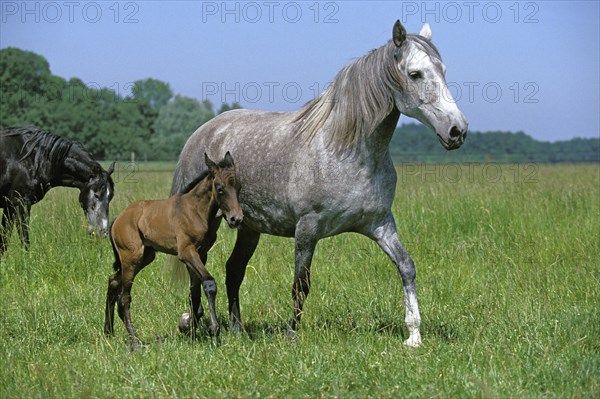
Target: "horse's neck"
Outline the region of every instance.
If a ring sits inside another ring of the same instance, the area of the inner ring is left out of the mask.
[[[357,147],[351,150],[351,158],[355,160],[361,160],[366,164],[379,164],[379,162],[387,160],[387,154],[389,150],[389,146],[400,116],[400,112],[394,107],[390,113],[385,118],[366,138],[360,141]],[[342,158],[347,159],[349,153],[341,151],[338,155]]]
[[[76,147],[72,147],[64,160],[62,169],[55,178],[54,185],[82,188],[89,182],[90,178],[98,173],[99,165],[96,161],[92,159],[88,153]]]

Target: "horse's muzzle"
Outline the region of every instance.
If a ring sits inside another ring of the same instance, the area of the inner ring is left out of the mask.
[[[438,138],[443,146],[447,150],[452,150],[460,148],[466,139],[467,133],[467,127],[462,128],[456,127],[458,126],[454,126],[450,129],[447,140],[438,134]]]

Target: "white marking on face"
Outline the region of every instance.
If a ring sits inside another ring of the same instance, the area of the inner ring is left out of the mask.
[[[406,77],[408,89],[404,96],[397,97],[397,104],[401,112],[408,116],[416,118],[436,132],[446,143],[450,141],[449,133],[451,128],[455,126],[466,130],[467,123],[447,86],[445,79],[445,67],[439,59],[429,55],[420,45],[411,43],[404,60],[400,62],[399,66]]]

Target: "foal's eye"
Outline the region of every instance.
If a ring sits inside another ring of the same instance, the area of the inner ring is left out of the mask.
[[[421,79],[423,76],[421,71],[411,71],[413,72],[409,72],[409,74],[410,78],[414,80]]]
[[[222,195],[224,194],[224,190],[223,186],[219,185],[215,185],[215,189],[216,189],[218,195]]]

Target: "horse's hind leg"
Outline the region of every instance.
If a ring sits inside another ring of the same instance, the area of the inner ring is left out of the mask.
[[[240,311],[239,289],[244,278],[247,265],[255,251],[260,238],[260,234],[242,225],[238,230],[236,241],[233,251],[228,260],[226,266],[226,284],[229,310],[230,324],[231,329],[235,332],[239,332],[243,330]]]

